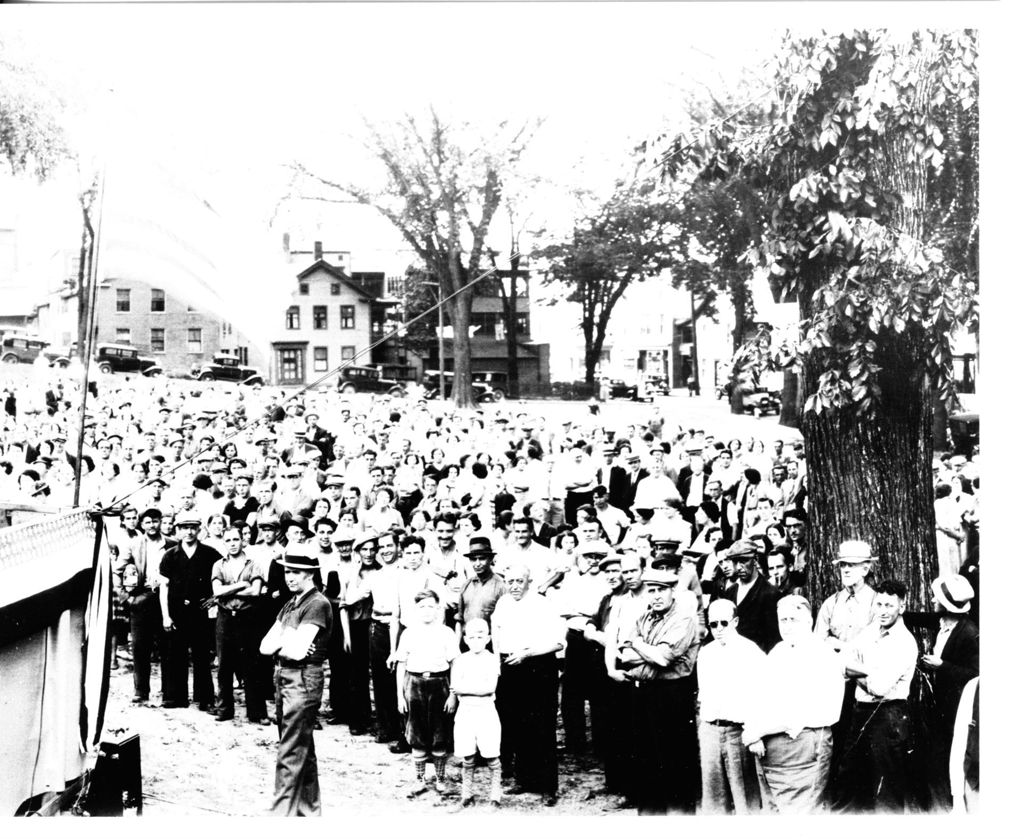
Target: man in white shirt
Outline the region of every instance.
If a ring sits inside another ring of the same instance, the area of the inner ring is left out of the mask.
[[[730,801],[736,814],[750,814],[761,810],[760,796],[753,757],[742,743],[743,726],[751,714],[756,700],[750,689],[750,676],[763,672],[765,654],[757,645],[737,632],[738,621],[733,603],[725,598],[713,601],[708,610],[708,623],[713,640],[699,651],[697,669],[699,688],[700,725],[698,731],[700,750],[702,782],[701,812],[705,815],[728,813]]]
[[[558,691],[558,666],[555,653],[565,646],[565,628],[552,605],[544,598],[529,591],[531,577],[528,566],[517,562],[506,569],[505,577],[508,593],[499,598],[491,619],[493,648],[501,660],[501,675],[498,688],[497,703],[502,726],[502,762],[505,769],[514,771],[516,784],[507,792],[512,795],[528,791],[540,792],[547,807],[557,804],[558,780],[556,733]]]
[[[779,599],[777,610],[781,640],[767,656],[762,675],[752,674],[749,684],[762,684],[767,688],[744,726],[743,742],[757,758],[763,778],[762,798],[765,809],[786,814],[805,814],[818,812],[823,808],[832,752],[832,725],[838,721],[843,700],[844,674],[842,665],[830,646],[813,633],[810,603],[802,596],[792,595]]]
[[[594,506],[597,519],[605,531],[612,546],[619,545],[630,523],[629,519],[625,512],[609,503],[608,489],[603,485],[598,485],[594,491]]]
[[[909,776],[909,720],[907,712],[907,700],[918,657],[917,642],[903,623],[902,615],[905,610],[906,586],[898,581],[886,580],[875,589],[875,620],[854,641],[846,661],[846,673],[856,683],[856,699],[852,719],[851,735],[853,739],[840,756],[835,779],[833,811],[903,813],[906,807]]]
[[[498,555],[494,570],[503,576],[509,567],[516,564],[525,564],[529,569],[534,591],[542,595],[552,583],[552,576],[555,572],[556,558],[552,551],[542,545],[534,539],[534,524],[532,519],[524,516],[514,519],[512,523],[512,538]]]

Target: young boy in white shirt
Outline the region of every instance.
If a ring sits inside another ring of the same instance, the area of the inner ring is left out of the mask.
[[[440,622],[439,597],[434,590],[424,590],[414,597],[419,620],[409,625],[400,639],[396,656],[396,674],[399,714],[407,714],[406,735],[411,748],[416,772],[416,784],[409,793],[410,798],[426,793],[425,769],[428,759],[432,759],[435,767],[435,790],[442,795],[446,793],[445,774],[449,751],[448,728],[445,713],[452,713],[448,708],[450,667],[459,650],[454,631]]]
[[[445,710],[456,712],[454,723],[454,755],[462,757],[462,786],[461,803],[463,807],[471,806],[475,801],[473,790],[475,770],[475,758],[478,750],[490,770],[490,803],[497,808],[501,802],[501,782],[500,759],[501,726],[494,702],[500,667],[498,656],[486,649],[489,639],[488,624],[478,617],[466,623],[464,638],[469,651],[458,656],[452,666],[451,694]]]

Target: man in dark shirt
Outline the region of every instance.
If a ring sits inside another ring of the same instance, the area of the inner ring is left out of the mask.
[[[315,588],[314,571],[320,570],[317,558],[299,555],[286,555],[280,563],[284,568],[286,584],[293,595],[283,607],[276,621],[261,643],[260,652],[265,655],[276,655],[278,666],[275,676],[277,718],[280,737],[275,778],[275,792],[271,812],[276,815],[308,816],[320,814],[320,793],[314,739],[314,730],[324,684],[323,665],[333,624],[330,602]]]
[[[725,593],[726,598],[736,603],[737,633],[755,642],[766,654],[780,640],[776,605],[780,597],[778,590],[764,579],[759,570],[759,548],[757,543],[746,539],[742,539],[730,546],[729,553],[736,563],[737,571],[736,583],[728,588]]]
[[[481,618],[489,623],[497,601],[507,590],[503,577],[494,573],[492,567],[495,555],[488,537],[471,537],[469,547],[469,551],[464,555],[469,559],[476,576],[466,581],[460,593],[455,617],[456,623],[456,636],[461,646],[463,630],[470,619]]]
[[[208,613],[203,604],[213,596],[211,577],[213,565],[222,557],[217,550],[198,541],[200,519],[195,513],[186,511],[177,516],[175,523],[179,544],[165,552],[160,562],[160,603],[164,629],[167,637],[167,660],[161,664],[168,671],[164,684],[163,707],[186,707],[188,703],[188,679],[189,657],[191,653],[193,673],[193,697],[202,710],[213,711],[213,684],[210,666],[211,640]]]

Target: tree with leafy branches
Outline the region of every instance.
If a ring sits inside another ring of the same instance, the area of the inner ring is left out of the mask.
[[[758,255],[771,272],[778,298],[791,294],[801,309],[800,341],[780,352],[781,362],[800,366],[809,392],[802,420],[807,454],[810,507],[808,589],[817,604],[837,586],[831,562],[840,541],[858,537],[871,541],[880,559],[875,573],[907,582],[911,608],[925,607],[936,564],[931,472],[933,392],[947,399],[952,393],[950,332],[976,323],[977,262],[948,258],[954,250],[976,246],[976,150],[968,128],[977,122],[977,46],[975,32],[862,32],[784,37],[775,74],[777,118],[764,126],[741,131],[732,126],[711,127],[694,147],[673,141],[707,181],[741,178],[764,195],[770,212]],[[951,138],[952,124],[963,127]]]
[[[453,331],[454,400],[457,407],[473,405],[470,370],[469,326],[474,284],[483,272],[482,260],[491,222],[501,202],[506,179],[515,168],[532,131],[530,126],[514,127],[504,122],[486,132],[464,123],[456,124],[444,121],[432,107],[424,119],[408,114],[403,120],[387,125],[367,125],[366,149],[381,167],[383,182],[375,186],[330,177],[295,162],[297,172],[330,195],[340,194],[377,209],[411,246],[429,272],[439,282],[442,298],[453,297],[443,304]]]
[[[585,382],[593,390],[595,383],[595,374],[615,306],[631,285],[658,275],[673,265],[673,254],[679,235],[679,215],[674,197],[649,175],[626,180],[618,180],[613,195],[593,213],[584,215],[575,222],[571,235],[565,240],[539,249],[537,255],[542,261],[545,285],[558,285],[566,291],[565,299],[581,306],[581,328],[584,339]]]
[[[11,56],[4,43],[0,40],[0,154],[7,163],[12,174],[32,174],[40,181],[45,180],[68,155],[67,140],[58,116],[64,110],[64,104],[48,85],[44,84],[31,67]]]

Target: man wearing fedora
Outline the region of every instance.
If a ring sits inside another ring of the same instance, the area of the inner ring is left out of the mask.
[[[332,628],[332,615],[329,601],[316,589],[313,573],[319,568],[317,558],[289,553],[281,560],[288,589],[292,594],[259,647],[261,654],[275,656],[277,664],[275,676],[277,719],[280,737],[275,778],[275,790],[271,813],[279,815],[302,816],[320,815],[321,804],[314,733],[324,685],[323,665]]]
[[[648,608],[619,644],[615,670],[609,671],[612,679],[634,681],[632,730],[637,749],[635,794],[640,813],[695,812],[699,785],[699,763],[695,719],[696,680],[694,670],[699,644],[698,623],[693,614],[678,607],[675,595],[678,578],[673,571],[650,569],[642,576]]]
[[[460,591],[455,616],[457,641],[461,644],[465,625],[471,620],[478,618],[485,620],[490,627],[491,616],[500,597],[508,592],[504,577],[493,572],[493,564],[495,555],[489,538],[484,536],[472,536],[469,541],[468,551],[464,555],[469,561],[474,574],[463,585]]]
[[[971,601],[976,594],[966,578],[958,575],[940,575],[931,585],[934,613],[906,613],[907,625],[923,627],[937,631],[932,652],[921,657],[920,665],[931,685],[934,699],[929,720],[929,785],[933,806],[947,810],[952,807],[948,770],[950,749],[959,702],[966,682],[979,675],[979,628],[969,616]]]

